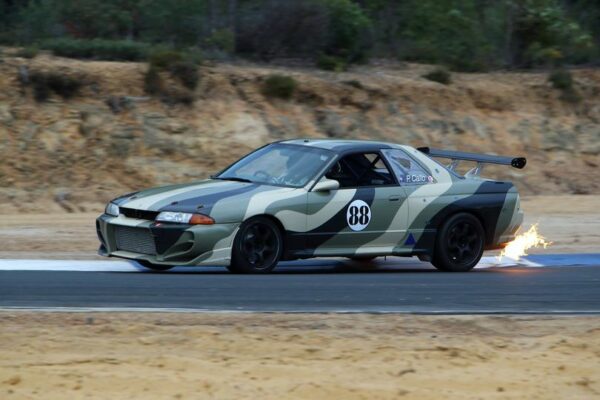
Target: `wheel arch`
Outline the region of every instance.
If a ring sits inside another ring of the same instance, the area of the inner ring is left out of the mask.
[[[444,223],[454,216],[458,214],[464,213],[472,215],[479,221],[484,231],[485,240],[484,243],[486,245],[490,244],[493,240],[493,235],[494,229],[490,229],[489,225],[489,221],[485,219],[482,212],[476,208],[469,208],[466,207],[462,208],[456,208],[448,211],[437,221],[435,227],[437,233],[440,230]],[[436,232],[436,241],[438,236]]]

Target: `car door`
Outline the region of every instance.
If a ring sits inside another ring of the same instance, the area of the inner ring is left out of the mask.
[[[407,221],[407,208],[403,207],[406,199],[406,194],[403,188],[399,186],[393,174],[380,152],[371,151],[348,154],[340,158],[323,178],[337,180],[341,185],[338,189],[327,192],[309,192],[307,200],[307,229],[306,244],[314,256],[349,256],[390,253],[398,241],[398,237],[404,234]]]

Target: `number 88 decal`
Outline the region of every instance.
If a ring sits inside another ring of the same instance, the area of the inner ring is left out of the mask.
[[[367,227],[371,219],[371,211],[369,205],[365,202],[361,200],[354,200],[348,207],[346,216],[348,225],[353,231],[361,231]]]

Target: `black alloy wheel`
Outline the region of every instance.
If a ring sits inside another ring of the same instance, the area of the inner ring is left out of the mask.
[[[440,270],[454,272],[465,272],[470,270],[476,266],[483,254],[485,237],[483,227],[477,218],[471,214],[465,213],[460,213],[452,216],[444,223],[438,232],[432,264]]]
[[[231,272],[238,273],[267,273],[273,270],[276,266],[281,257],[283,248],[283,242],[282,235],[278,226],[271,219],[264,217],[256,217],[243,223],[238,232],[234,241],[234,245],[232,251],[232,262],[228,268]]]

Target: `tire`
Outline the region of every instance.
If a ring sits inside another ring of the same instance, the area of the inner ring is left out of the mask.
[[[269,273],[275,268],[283,253],[283,236],[278,226],[271,219],[264,217],[256,217],[244,222],[241,226],[234,240],[231,263],[228,268],[230,272],[247,274],[252,273]]]
[[[175,267],[172,265],[165,265],[153,264],[145,260],[137,260],[138,263],[144,267],[153,271],[158,272],[162,272],[167,271]]]
[[[471,214],[467,213],[459,213],[450,217],[442,226],[438,233],[435,245],[432,263],[438,270],[450,272],[465,272],[469,271],[475,267],[483,255],[485,236],[485,232],[479,220]]]

